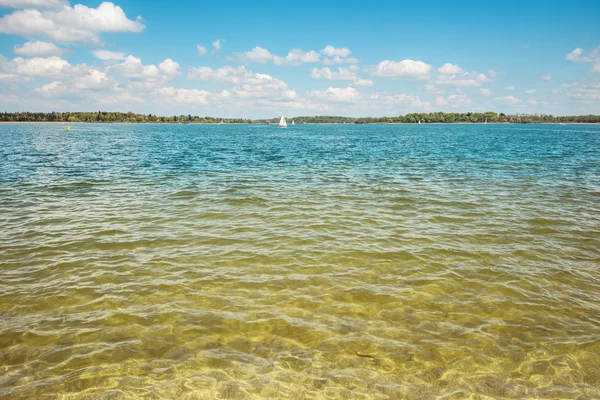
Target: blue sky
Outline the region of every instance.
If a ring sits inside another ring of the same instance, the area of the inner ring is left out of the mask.
[[[185,114],[259,118],[277,115],[316,115],[380,116],[433,111],[495,111],[509,113],[577,114],[600,113],[600,1],[511,1],[495,2],[467,1],[325,2],[307,1],[294,3],[233,1],[223,2],[168,2],[129,0],[111,2],[51,0],[0,0],[0,111],[65,111],[112,110],[151,113],[162,115]]]

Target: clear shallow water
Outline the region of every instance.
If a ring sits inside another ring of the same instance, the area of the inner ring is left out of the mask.
[[[372,398],[376,399],[491,398],[600,398],[600,126],[518,125],[443,125],[409,126],[301,125],[283,131],[270,126],[74,125],[69,133],[64,125],[0,125],[0,398],[233,398]]]

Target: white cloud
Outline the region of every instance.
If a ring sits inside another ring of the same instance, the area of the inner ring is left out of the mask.
[[[581,60],[581,56],[583,52],[583,49],[581,48],[577,48],[572,51],[566,56],[566,60],[573,61],[579,61]]]
[[[323,91],[314,91],[309,94],[312,96],[326,101],[337,102],[341,102],[350,103],[357,102],[361,97],[360,93],[353,87],[339,88],[330,87]]]
[[[221,48],[221,41],[222,40],[218,39],[214,41],[213,40],[212,45],[214,48],[215,49],[214,52],[219,52]]]
[[[336,48],[328,44],[325,48],[320,51],[325,57],[322,62],[326,65],[343,64],[355,64],[359,62],[359,60],[353,57],[350,57],[352,53],[349,48]]]
[[[520,99],[514,96],[510,95],[509,96],[501,97],[494,99],[497,103],[508,105],[515,105],[520,102]]]
[[[360,67],[356,65],[349,65],[348,68],[349,70],[354,71],[359,71],[360,69]]]
[[[154,94],[156,98],[155,102],[164,103],[182,104],[203,105],[207,105],[221,102],[230,98],[230,93],[225,90],[219,93],[212,93],[204,90],[168,87],[156,88]]]
[[[527,101],[528,104],[533,105],[537,105],[538,103],[537,101],[533,100],[531,100],[531,99]]]
[[[462,68],[461,68],[457,65],[456,65],[449,63],[445,63],[442,67],[438,68],[438,72],[441,74],[453,75],[454,74],[462,74],[463,72]]]
[[[435,83],[439,85],[452,85],[464,87],[474,87],[479,86],[483,83],[489,81],[489,79],[486,75],[481,73],[472,72],[470,73],[465,73],[458,75],[439,75]]]
[[[14,53],[25,56],[57,56],[63,54],[65,50],[56,46],[55,44],[47,42],[39,41],[29,41],[24,43],[21,47],[14,45]]]
[[[158,68],[168,77],[173,77],[180,74],[180,65],[176,62],[169,58],[168,58],[158,65]]]
[[[67,61],[55,56],[46,58],[38,57],[25,59],[20,57],[13,59],[9,64],[9,68],[15,73],[19,75],[54,78],[63,77],[69,75],[71,72],[71,66]]]
[[[488,75],[492,78],[496,78],[498,74],[498,72],[493,69],[489,69],[491,70],[488,70]]]
[[[351,51],[347,48],[336,48],[330,45],[328,45],[323,49],[322,48],[321,53],[326,56],[331,57],[337,56],[344,57],[348,57],[351,53]]]
[[[486,88],[481,88],[480,91],[481,94],[485,96],[490,96],[494,93],[493,92]]]
[[[109,2],[103,2],[96,8],[92,8],[79,4],[73,7],[65,6],[57,10],[45,10],[41,11],[33,9],[18,10],[0,18],[0,33],[14,34],[27,37],[36,36],[44,36],[56,41],[66,43],[100,43],[99,33],[104,32],[138,32],[145,28],[140,17],[134,21],[127,18],[122,8]]]
[[[427,94],[434,94],[438,95],[446,93],[445,92],[445,90],[438,88],[434,85],[432,84],[428,84],[425,86],[425,90]]]
[[[152,64],[148,65],[143,64],[140,58],[130,55],[125,58],[123,62],[114,65],[110,67],[111,70],[120,75],[134,80],[145,81],[152,87],[159,81],[165,81],[171,79],[180,73],[179,68],[179,64],[170,59],[166,59],[158,66]]]
[[[380,62],[377,66],[374,75],[396,79],[425,79],[429,78],[429,73],[432,66],[421,61],[415,61],[408,59],[406,59],[398,62],[387,60]]]
[[[320,69],[316,68],[311,69],[310,77],[317,79],[342,80],[352,81],[354,85],[359,86],[372,86],[374,81],[359,78],[354,72],[346,68],[339,68],[338,71],[331,71],[329,67],[325,67]]]
[[[272,60],[274,56],[268,50],[258,46],[247,52],[232,55],[229,59],[233,61],[246,62],[252,62],[265,63]]]
[[[197,44],[197,51],[199,55],[204,55],[207,51],[206,47],[203,46],[199,44]]]
[[[33,8],[37,9],[42,8],[59,8],[63,6],[68,5],[68,1],[64,0],[0,0],[0,7],[23,8]]]
[[[353,82],[352,84],[356,86],[373,86],[374,84],[374,82],[373,81],[368,79],[363,79],[359,78],[354,81]]]
[[[276,65],[285,65],[296,66],[302,63],[312,63],[319,62],[321,58],[320,54],[312,50],[307,52],[301,49],[292,49],[287,56],[283,58],[278,56],[273,56],[273,60]]]
[[[297,100],[298,96],[295,90],[289,88],[286,83],[269,75],[251,72],[247,70],[243,65],[236,68],[227,66],[216,69],[205,67],[191,68],[187,76],[190,80],[205,80],[214,81],[220,83],[234,85],[232,92],[237,96],[241,98],[268,98],[279,101],[288,101]]]
[[[372,93],[368,98],[370,103],[378,107],[391,108],[400,105],[404,105],[410,108],[423,110],[431,107],[431,103],[427,101],[423,101],[417,96],[410,95],[404,94],[398,94],[396,95],[388,94]]]
[[[585,54],[582,48],[577,48],[570,52],[566,57],[567,60],[576,62],[593,63],[591,71],[594,72],[600,72],[600,45]]]
[[[461,94],[451,95],[447,97],[438,96],[435,101],[436,106],[447,106],[453,108],[458,108],[462,106],[469,105],[472,103],[471,99],[465,95]]]
[[[343,80],[355,80],[357,76],[355,73],[345,68],[339,68],[337,72],[333,72],[327,67],[319,69],[317,68],[311,68],[311,77],[317,79]]]
[[[326,65],[341,64],[355,64],[359,62],[359,60],[353,57],[342,57],[338,55],[337,55],[332,58],[327,58],[323,59],[323,63]]]
[[[573,86],[573,88],[571,92],[567,94],[568,97],[574,99],[578,101],[585,102],[596,101],[600,100],[600,82],[595,82],[590,84]]]
[[[524,93],[528,94],[532,94],[536,93],[536,89],[532,89],[534,88],[526,90],[525,91]]]
[[[515,89],[515,87],[513,86],[507,86],[503,88],[505,89],[503,90],[511,91]]]
[[[552,79],[552,76],[549,74],[541,76],[541,79],[548,81]]]
[[[116,52],[105,50],[94,50],[96,51],[92,51],[92,53],[96,58],[107,61],[108,60],[124,60],[125,58],[125,54],[121,52]]]

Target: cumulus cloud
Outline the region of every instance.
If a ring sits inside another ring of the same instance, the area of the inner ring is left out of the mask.
[[[219,103],[230,98],[230,93],[225,90],[219,93],[213,93],[205,90],[167,87],[156,88],[154,94],[156,98],[155,102],[166,103],[200,105],[205,105]]]
[[[70,63],[56,56],[48,57],[47,58],[37,57],[25,59],[20,57],[13,59],[8,66],[13,72],[19,75],[38,77],[55,78],[68,76],[72,71]]]
[[[326,65],[343,64],[356,64],[359,60],[351,56],[352,52],[347,47],[341,48],[336,48],[328,44],[325,48],[319,52],[324,55],[323,63]]]
[[[362,79],[357,76],[356,73],[346,68],[340,68],[336,71],[332,71],[329,67],[325,67],[320,69],[316,68],[311,69],[310,76],[316,79],[343,80],[352,81],[354,85],[361,86],[373,86],[373,81],[366,79]]]
[[[321,53],[326,56],[331,57],[338,56],[342,57],[346,57],[350,55],[351,51],[347,48],[336,48],[330,45],[328,45],[323,49],[322,48]]]
[[[112,60],[124,60],[125,58],[125,54],[121,52],[116,52],[105,50],[96,50],[91,53],[97,58],[105,61]]]
[[[57,56],[63,54],[65,50],[59,47],[52,43],[40,41],[27,41],[21,47],[14,45],[14,52],[19,55],[28,56],[26,57],[37,56]]]
[[[169,58],[168,58],[158,65],[159,70],[160,70],[168,77],[173,77],[180,74],[180,65],[176,62]]]
[[[481,88],[480,91],[481,94],[485,96],[490,96],[494,93],[493,92],[486,88]]]
[[[339,88],[330,87],[323,91],[314,91],[310,92],[310,95],[316,98],[327,101],[334,102],[339,102],[350,103],[357,102],[361,97],[360,93],[353,87]]]
[[[415,61],[408,59],[397,62],[397,61],[384,60],[378,64],[373,74],[378,76],[396,79],[428,79],[430,70],[431,70],[432,66],[421,61]]]
[[[581,48],[577,48],[570,52],[566,57],[567,60],[575,62],[593,63],[592,72],[600,72],[600,45],[585,54],[584,50]]]
[[[0,7],[23,8],[44,8],[46,9],[59,8],[63,6],[68,5],[68,1],[64,0],[0,0]]]
[[[122,8],[110,2],[103,2],[96,8],[92,8],[79,4],[72,7],[66,5],[56,10],[52,9],[42,10],[32,9],[18,10],[0,18],[0,33],[14,34],[26,37],[37,36],[44,36],[61,43],[100,43],[99,34],[103,32],[139,32],[145,27],[139,16],[135,21],[128,19]]]
[[[474,72],[467,73],[448,75],[439,75],[435,83],[439,85],[451,85],[465,87],[473,87],[480,86],[481,84],[490,80],[485,74]]]
[[[157,66],[153,64],[148,65],[144,65],[140,58],[129,55],[120,63],[111,66],[110,70],[115,73],[124,77],[126,77],[136,81],[144,81],[147,88],[153,88],[157,83],[167,81],[180,74],[180,65],[169,58],[165,60]]]
[[[228,57],[229,61],[266,63],[271,61],[280,66],[297,66],[303,63],[314,63],[320,61],[322,55],[312,50],[307,52],[301,49],[293,49],[284,57],[277,56],[264,48],[257,46],[251,50],[241,53],[235,53]]]
[[[314,63],[319,62],[321,58],[320,54],[312,50],[307,52],[301,49],[292,49],[286,57],[273,56],[273,60],[276,65],[282,65],[295,66],[299,65],[303,63]]]
[[[448,75],[458,74],[462,74],[463,72],[462,68],[461,68],[457,65],[456,65],[449,63],[445,63],[442,67],[438,68],[438,72],[441,74]]]
[[[296,91],[292,89],[283,81],[266,74],[255,73],[247,70],[243,65],[236,68],[228,66],[215,69],[205,66],[200,67],[191,68],[187,75],[188,79],[195,80],[203,80],[214,81],[220,83],[233,85],[232,92],[237,96],[241,98],[254,98],[267,97],[273,100],[284,101],[290,101],[299,99]]]
[[[222,44],[220,39],[218,39],[214,41],[213,40],[212,45],[214,48],[215,49],[214,52],[219,52],[221,48],[221,44]]]
[[[536,89],[532,89],[534,88],[526,90],[523,92],[527,94],[532,94],[536,93]]]
[[[206,47],[203,46],[199,44],[197,44],[197,51],[199,55],[204,55],[207,51]]]

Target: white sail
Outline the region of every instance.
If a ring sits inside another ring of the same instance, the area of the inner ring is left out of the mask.
[[[285,119],[283,115],[282,115],[280,119],[280,121],[278,127],[281,128],[286,128],[287,126],[286,120]]]
[[[295,125],[294,119],[293,121],[292,119],[291,125]]]

